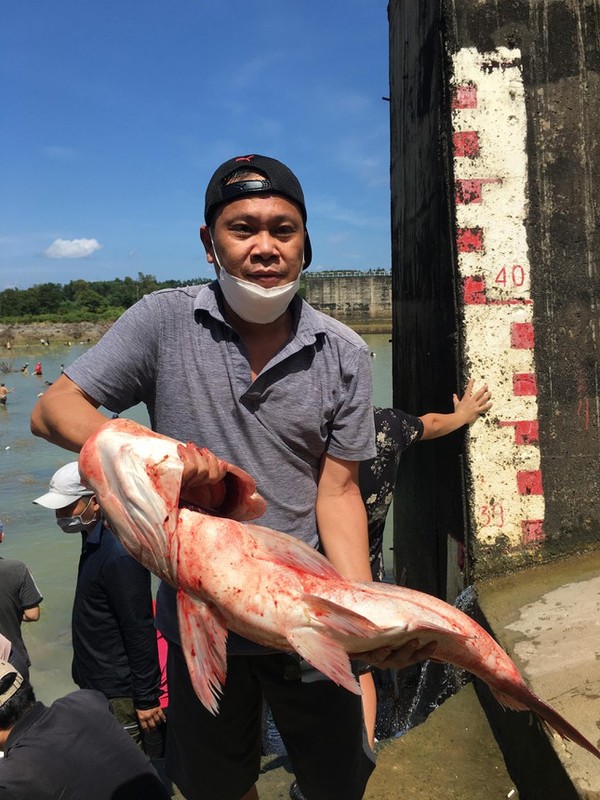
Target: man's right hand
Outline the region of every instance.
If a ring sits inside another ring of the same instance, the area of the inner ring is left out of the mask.
[[[226,488],[223,479],[227,471],[227,462],[218,459],[212,452],[205,448],[199,448],[191,442],[186,445],[179,445],[178,451],[183,463],[183,473],[180,494],[180,498],[183,502],[217,512],[225,496]]]

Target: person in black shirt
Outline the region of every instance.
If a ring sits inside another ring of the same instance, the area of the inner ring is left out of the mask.
[[[400,459],[404,451],[415,442],[445,436],[466,425],[470,425],[491,408],[491,393],[486,385],[473,392],[474,380],[469,378],[463,397],[453,394],[454,411],[450,413],[430,413],[417,417],[395,408],[374,408],[377,457],[359,464],[359,486],[367,514],[370,559],[373,581],[383,581],[385,577],[383,543],[385,523],[394,494]],[[378,703],[377,693],[382,694],[389,684],[389,677],[394,671],[373,669],[360,677],[366,726],[371,742],[375,738]]]
[[[371,568],[374,581],[382,581],[385,577],[383,554],[383,537],[386,519],[393,497],[401,455],[415,442],[428,440],[447,435],[464,426],[472,424],[491,407],[491,393],[486,384],[474,393],[474,379],[469,379],[463,396],[453,395],[454,412],[450,413],[428,413],[419,417],[413,416],[401,410],[392,408],[374,408],[377,456],[373,459],[361,462],[359,468],[359,486],[367,514]]]
[[[165,717],[159,703],[160,681],[157,642],[152,610],[151,580],[149,572],[127,553],[118,539],[101,519],[99,506],[93,493],[81,484],[77,462],[71,462],[53,474],[48,492],[32,502],[55,510],[57,523],[65,533],[82,533],[82,547],[72,616],[73,658],[72,671],[73,679],[81,688],[98,690],[107,697],[116,717],[136,741],[165,722]]]
[[[0,633],[6,637],[11,643],[14,656],[25,677],[29,677],[30,658],[22,635],[21,626],[22,622],[31,622],[38,621],[40,617],[40,604],[43,599],[33,577],[25,563],[17,560],[0,558]],[[0,521],[0,543],[4,542],[4,526]]]
[[[106,698],[96,691],[79,690],[56,700],[49,708],[37,701],[31,684],[8,662],[0,660],[0,749],[5,755],[0,760],[0,796],[9,800],[106,800],[168,800],[169,794],[149,760],[125,733],[110,711]]]

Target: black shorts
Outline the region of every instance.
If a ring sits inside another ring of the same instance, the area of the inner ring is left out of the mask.
[[[226,687],[216,717],[207,711],[195,695],[181,648],[170,643],[167,666],[169,693],[169,723],[167,727],[166,772],[188,800],[239,800],[258,779],[260,767],[263,696],[269,705],[284,743],[300,788],[308,800],[360,800],[376,763],[365,736],[361,699],[313,670],[304,676],[297,657],[289,654],[229,656]]]

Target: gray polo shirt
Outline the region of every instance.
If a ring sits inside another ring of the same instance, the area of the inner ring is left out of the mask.
[[[344,460],[364,460],[375,457],[371,370],[368,347],[350,328],[319,312],[296,296],[292,303],[295,332],[290,342],[269,362],[253,382],[243,341],[223,318],[221,290],[215,282],[208,285],[164,290],[147,295],[122,315],[98,344],[88,350],[67,369],[67,376],[104,407],[117,413],[144,401],[154,430],[180,440],[192,441],[251,473],[268,506],[259,524],[292,534],[314,546],[317,542],[315,506],[319,462],[324,452]]]

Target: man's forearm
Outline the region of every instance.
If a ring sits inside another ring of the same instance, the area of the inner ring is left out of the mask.
[[[319,535],[325,555],[337,570],[346,578],[359,581],[372,581],[372,576],[370,566],[366,514],[359,490],[347,492],[339,497],[323,499],[317,502],[317,516]]]
[[[108,420],[98,409],[98,404],[90,398],[69,379],[63,375],[41,396],[33,410],[31,418],[31,430],[33,434],[73,452],[79,452],[85,441]]]

